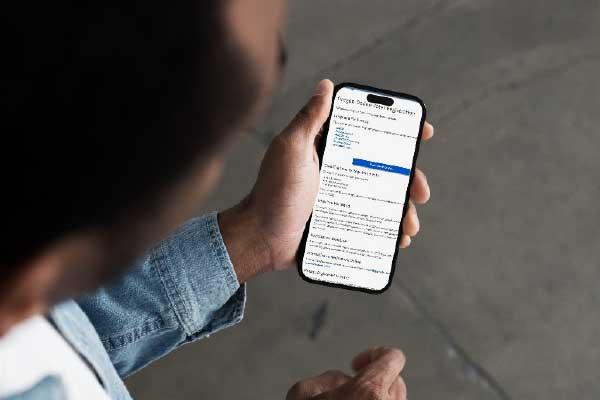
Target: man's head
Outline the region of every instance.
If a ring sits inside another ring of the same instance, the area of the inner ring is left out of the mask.
[[[2,251],[0,255],[0,334],[28,314],[40,312],[56,301],[82,293],[119,274],[130,259],[172,229],[197,208],[217,178],[227,149],[236,135],[256,122],[264,109],[279,73],[280,44],[278,35],[283,21],[283,1],[208,0],[176,2],[140,2],[73,6],[50,3],[35,8],[19,4],[5,13],[3,24],[14,50],[3,56],[3,137],[11,139],[2,146],[3,216]]]

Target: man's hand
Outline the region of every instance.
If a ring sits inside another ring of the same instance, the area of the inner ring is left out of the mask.
[[[250,277],[258,273],[276,269],[285,269],[294,264],[296,253],[317,194],[319,182],[319,158],[316,150],[322,127],[326,121],[330,111],[333,91],[333,82],[324,79],[318,85],[311,99],[284,130],[273,139],[264,157],[256,183],[251,193],[238,205],[219,214],[219,223],[223,237],[240,282],[244,282]],[[419,230],[419,221],[414,203],[421,204],[427,202],[430,192],[425,175],[417,168],[411,188],[411,199],[403,225],[403,235],[400,241],[400,247],[404,248],[410,245],[411,239]],[[422,137],[426,141],[433,136],[433,127],[426,122]]]
[[[352,367],[356,374],[352,377],[340,371],[335,370],[329,371],[315,377],[298,382],[288,392],[286,400],[335,400],[339,399],[356,400],[405,400],[407,393],[406,386],[400,374],[405,364],[405,358],[401,350],[380,347],[382,348],[371,349],[357,355],[352,362]]]

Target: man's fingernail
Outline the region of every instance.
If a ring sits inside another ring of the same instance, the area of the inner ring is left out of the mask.
[[[425,123],[429,126],[429,127],[431,131],[431,135],[433,136],[435,132],[434,126],[428,122]]]
[[[315,95],[319,95],[323,94],[326,90],[327,81],[326,79],[322,79],[318,84],[315,90]]]

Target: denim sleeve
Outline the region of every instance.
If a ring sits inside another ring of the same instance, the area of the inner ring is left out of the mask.
[[[206,336],[237,323],[242,319],[245,303],[245,285],[240,286],[219,230],[216,212],[190,220],[136,263],[119,281],[79,300],[79,304],[91,321],[120,376],[125,377],[168,353],[181,345]]]

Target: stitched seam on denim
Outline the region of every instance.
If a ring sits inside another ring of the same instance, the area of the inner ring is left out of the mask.
[[[232,309],[231,316],[227,315],[228,313],[221,315],[219,319],[210,324],[211,326],[215,326],[225,327],[230,326],[238,322],[242,314],[243,310],[243,295],[238,297],[237,293],[233,295],[236,296],[235,303],[231,305]]]
[[[222,313],[223,309],[220,309],[209,318],[209,324],[204,327],[198,332],[196,332],[194,336],[195,338],[214,333],[232,326],[236,324],[241,320],[243,313],[245,295],[237,292],[232,295],[236,297],[235,302],[228,307],[227,310],[231,310],[230,312]],[[214,314],[223,314],[216,316]]]
[[[174,316],[168,316],[166,319],[162,317],[164,313],[174,313],[170,307],[168,310],[159,314],[153,314],[156,316],[146,318],[136,325],[132,327],[126,327],[116,332],[112,332],[107,335],[101,336],[100,339],[103,342],[113,338],[125,335],[134,330],[156,321],[160,321],[161,325],[167,328],[174,328],[178,326],[178,322]],[[176,320],[170,324],[169,322],[170,319]]]
[[[153,265],[156,265],[163,287],[179,322],[188,336],[191,335],[191,329],[185,316],[189,315],[186,302],[184,298],[181,294],[174,279],[173,278],[167,262],[168,258],[163,244],[156,250],[161,252],[161,257],[155,257]]]
[[[232,265],[219,229],[217,212],[212,212],[209,218],[206,218],[206,226],[209,233],[210,245],[214,255],[217,259],[219,265],[225,274],[225,281],[231,291],[237,290],[238,286],[237,277],[229,266]]]
[[[103,346],[109,351],[115,350],[137,342],[151,334],[161,332],[169,329],[170,328],[160,316],[154,319],[146,321],[141,325],[131,329],[121,334],[115,335],[102,339]]]

